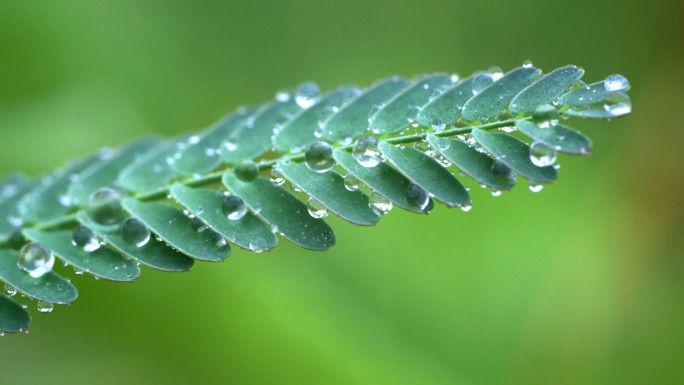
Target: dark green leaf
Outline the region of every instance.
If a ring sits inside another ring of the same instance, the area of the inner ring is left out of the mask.
[[[31,321],[31,318],[28,312],[23,307],[4,295],[0,294],[0,332],[17,333],[26,332]]]
[[[32,298],[52,303],[61,304],[68,304],[76,300],[78,293],[76,288],[67,280],[52,271],[38,278],[34,278],[17,266],[18,252],[11,250],[0,250],[0,280],[16,289],[20,292]]]
[[[432,135],[428,135],[427,139],[431,146],[450,161],[465,174],[471,177],[480,183],[497,190],[509,190],[515,185],[516,179],[513,173],[505,172],[495,165],[496,161],[487,155],[478,151],[461,140],[448,138],[442,138]]]
[[[283,188],[272,184],[269,180],[262,178],[249,182],[242,182],[229,170],[223,177],[223,183],[230,191],[243,199],[250,209],[270,224],[276,227],[278,232],[287,239],[304,248],[314,250],[326,250],[335,244],[335,236],[331,228],[322,220],[311,217],[308,213],[307,207],[300,201]]]
[[[383,141],[379,143],[379,149],[390,162],[403,174],[414,183],[433,195],[435,199],[444,203],[448,206],[465,206],[470,204],[470,198],[468,193],[464,186],[443,166],[436,160],[424,153],[412,147],[399,147]]]
[[[222,192],[216,190],[202,189],[193,189],[176,183],[170,190],[174,198],[195,216],[200,219],[212,230],[217,232],[230,241],[244,248],[254,251],[270,250],[277,245],[277,238],[272,232],[270,227],[249,211],[240,220],[229,220],[222,210],[222,205],[226,197]]]
[[[559,96],[574,82],[580,79],[584,73],[584,69],[571,65],[554,70],[520,92],[510,103],[510,111],[515,114],[524,113],[533,113],[539,106],[550,103]]]
[[[418,115],[417,120],[421,127],[425,127],[447,125],[451,123],[461,116],[463,105],[473,97],[472,86],[473,79],[476,74],[455,84],[450,88],[437,96],[424,106]]]
[[[176,155],[183,146],[186,145],[186,137],[179,140],[171,140],[157,144],[157,146],[144,155],[138,158],[121,172],[118,179],[118,183],[124,188],[130,191],[143,191],[153,189],[163,185],[167,183],[176,176],[176,171],[173,167]]]
[[[524,120],[520,120],[515,123],[518,130],[535,141],[539,141],[560,152],[585,155],[589,154],[591,150],[591,143],[590,139],[580,133],[561,124],[549,124],[549,127],[541,128],[531,122]]]
[[[369,207],[368,197],[359,191],[348,191],[345,187],[343,178],[333,170],[323,173],[317,173],[308,169],[305,164],[285,161],[278,164],[278,169],[286,178],[341,218],[359,225],[373,225],[380,219],[379,215]]]

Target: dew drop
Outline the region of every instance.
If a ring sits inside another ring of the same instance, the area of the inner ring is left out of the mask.
[[[438,149],[443,150],[447,150],[450,146],[450,140],[446,138],[438,138],[437,141],[437,145]]]
[[[433,119],[432,125],[431,123],[433,129],[435,132],[439,132],[444,131],[447,125],[445,121],[444,123],[444,120],[438,118],[434,120]]]
[[[305,153],[305,162],[308,168],[313,171],[319,173],[323,173],[328,171],[335,165],[335,161],[333,158],[332,146],[326,142],[316,142],[309,146],[309,147]]]
[[[17,262],[18,267],[27,272],[32,278],[38,278],[52,271],[54,265],[55,259],[54,255],[51,250],[39,243],[31,243],[26,245],[20,250]]]
[[[307,208],[310,215],[314,218],[320,219],[326,217],[328,214],[327,210],[322,204],[312,197],[308,199]]]
[[[482,73],[475,76],[472,81],[472,91],[473,95],[477,95],[488,86],[493,83],[494,80],[492,74],[486,73]]]
[[[368,136],[367,137],[363,137],[356,141],[353,147],[352,152],[354,158],[361,166],[369,168],[377,166],[382,160],[382,155],[377,146],[378,143],[376,138]]]
[[[317,101],[319,97],[320,93],[319,87],[315,83],[307,82],[299,86],[295,93],[295,101],[298,106],[303,109],[307,109],[314,105]]]
[[[531,68],[533,67],[533,63],[532,61],[528,59],[529,60],[525,60],[522,65],[525,68]]]
[[[235,195],[232,195],[225,198],[222,205],[222,211],[225,216],[230,220],[239,220],[244,217],[247,212],[247,207],[244,202],[241,198]]]
[[[285,92],[278,92],[277,94],[276,92],[275,98],[277,101],[282,103],[287,102],[290,100],[291,96],[289,93]]]
[[[529,190],[534,193],[537,193],[543,190],[544,186],[543,184],[530,183],[529,186]]]
[[[115,190],[108,188],[103,188],[94,192],[89,196],[88,201],[87,210],[88,214],[92,220],[99,224],[106,225],[114,224],[120,222],[124,217],[124,213],[121,204],[121,195]]]
[[[502,195],[502,191],[500,190],[492,189],[491,191],[491,195],[494,197],[498,197]]]
[[[271,171],[270,179],[271,183],[277,186],[281,186],[285,183],[285,179],[278,169],[275,166]]]
[[[231,140],[228,140],[223,143],[224,148],[229,152],[236,151],[238,146],[237,143]]]
[[[461,206],[460,205],[460,209],[464,212],[468,212],[472,210],[472,204],[466,204]]]
[[[135,218],[129,218],[122,224],[121,229],[121,236],[124,241],[129,244],[140,248],[146,245],[149,241],[151,237],[151,232],[144,223],[139,220]]]
[[[72,245],[73,245],[87,252],[93,252],[97,250],[101,247],[100,241],[93,231],[89,228],[80,224],[73,232],[72,237]]]
[[[503,71],[500,67],[496,66],[495,66],[488,68],[488,72],[491,74],[493,82],[498,80],[504,76]]]
[[[543,143],[537,141],[533,143],[530,147],[529,153],[529,157],[531,161],[535,166],[540,167],[544,167],[552,165],[555,163],[557,156],[556,151],[552,148],[548,146]]]
[[[430,198],[427,192],[419,186],[411,183],[408,188],[406,192],[406,198],[408,203],[412,206],[422,211],[426,208],[430,200]]]
[[[238,179],[245,182],[250,182],[256,179],[259,173],[259,169],[257,164],[251,160],[245,160],[238,164],[235,169],[235,173]]]
[[[604,81],[604,86],[606,90],[610,92],[617,91],[625,91],[629,89],[630,85],[628,79],[622,75],[618,74],[614,74],[607,77]]]
[[[628,114],[631,112],[631,103],[630,99],[628,95],[622,92],[615,92],[608,96],[606,100],[604,105],[604,109],[613,116],[616,117]]]
[[[203,221],[196,217],[191,220],[190,225],[191,223],[191,228],[197,233],[201,233],[208,229],[206,225]]]
[[[392,209],[393,205],[391,201],[377,192],[373,192],[369,198],[369,206],[373,209],[380,214],[386,214]]]
[[[227,239],[225,237],[218,233],[214,232],[213,234],[212,232],[213,243],[214,241],[215,246],[220,248],[229,247]]]
[[[54,304],[50,302],[44,301],[40,300],[42,301],[38,301],[37,306],[37,310],[41,313],[50,313],[52,312],[54,308]]]
[[[360,181],[354,176],[350,174],[347,174],[344,178],[344,184],[345,188],[349,191],[356,191],[359,189]]]
[[[5,284],[4,289],[5,293],[9,296],[12,297],[16,295],[17,293],[17,289],[13,286],[9,284]]]

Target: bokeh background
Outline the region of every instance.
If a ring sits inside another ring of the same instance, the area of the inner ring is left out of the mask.
[[[151,384],[229,383],[259,384],[684,384],[684,303],[683,128],[681,124],[684,50],[681,1],[578,1],[530,0],[525,2],[401,1],[150,1],[0,0],[0,175],[19,170],[36,177],[73,158],[151,134],[171,135],[199,130],[240,105],[265,102],[277,91],[314,79],[325,89],[348,83],[367,85],[381,77],[443,71],[465,74],[497,64],[508,71],[528,58],[545,71],[570,63],[584,66],[588,83],[618,72],[630,78],[634,114],[611,122],[574,121],[574,125],[595,140],[591,157],[561,157],[560,181],[535,195],[524,184],[498,198],[473,187],[474,209],[468,213],[439,207],[427,217],[394,210],[374,228],[358,228],[331,218],[339,244],[327,253],[306,252],[285,242],[271,253],[256,255],[237,250],[224,264],[198,264],[191,273],[173,274],[145,270],[136,284],[115,284],[73,276],[81,297],[72,307],[58,307],[51,315],[35,314],[31,334],[0,338],[0,382],[4,384]]]

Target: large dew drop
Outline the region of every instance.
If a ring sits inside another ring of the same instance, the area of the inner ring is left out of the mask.
[[[92,220],[99,224],[106,225],[111,225],[120,222],[124,217],[124,213],[121,204],[121,195],[115,190],[108,188],[103,188],[96,191],[89,196],[88,201],[87,210],[88,214]]]
[[[378,143],[376,138],[370,136],[361,138],[354,144],[352,151],[354,159],[362,166],[368,168],[377,166],[382,160],[382,155],[377,146]]]
[[[121,231],[121,236],[124,241],[129,244],[138,247],[142,247],[146,245],[149,241],[151,237],[151,233],[147,226],[139,220],[134,218],[129,218],[122,224]]]
[[[354,176],[350,174],[349,174],[344,177],[344,185],[347,191],[356,191],[359,189],[360,181]]]
[[[240,197],[233,195],[226,197],[222,205],[222,211],[226,217],[230,220],[239,220],[244,217],[247,212],[247,207],[244,202]]]
[[[326,217],[328,214],[327,209],[319,202],[315,199],[311,197],[308,201],[307,206],[308,211],[310,215],[314,218],[320,219]]]
[[[629,81],[622,75],[618,74],[614,74],[607,77],[604,81],[604,86],[606,90],[610,92],[617,91],[627,91],[630,87]]]
[[[534,142],[530,147],[529,157],[531,161],[535,166],[542,167],[550,166],[554,164],[556,160],[557,156],[556,151],[552,148],[540,142]]]
[[[87,252],[93,252],[97,250],[101,247],[100,241],[93,231],[89,228],[80,224],[73,232],[72,237],[72,244],[77,247]]]
[[[258,177],[259,171],[258,165],[254,162],[250,160],[245,160],[236,166],[235,171],[237,178],[241,180],[246,182],[250,182],[254,180]]]
[[[47,248],[41,244],[37,243],[31,243],[26,245],[20,250],[17,262],[18,267],[27,272],[32,278],[38,278],[52,271],[55,260],[54,254]]]
[[[391,201],[377,192],[373,192],[369,198],[369,206],[376,211],[381,214],[385,214],[389,212],[394,207]]]
[[[604,105],[604,109],[612,115],[612,116],[617,117],[625,115],[631,113],[631,103],[630,99],[628,95],[622,92],[615,92],[608,96],[605,101]]]
[[[488,86],[493,83],[494,79],[491,73],[482,73],[475,76],[472,81],[472,91],[473,95],[477,95]]]
[[[331,169],[335,164],[335,160],[333,159],[332,146],[326,142],[316,142],[308,148],[305,154],[305,163],[309,169],[318,173],[324,173]]]
[[[319,88],[315,83],[307,82],[299,86],[295,93],[295,101],[297,105],[303,109],[307,109],[314,105],[317,101],[320,94]]]
[[[406,194],[406,198],[408,203],[412,206],[422,211],[427,207],[430,200],[429,194],[423,189],[417,185],[411,183],[408,188]]]
[[[46,301],[38,301],[37,306],[37,310],[42,313],[50,313],[52,312],[54,308],[54,304]]]

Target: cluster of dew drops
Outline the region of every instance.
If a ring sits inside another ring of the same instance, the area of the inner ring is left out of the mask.
[[[126,218],[121,205],[121,194],[114,189],[103,188],[90,195],[87,206],[87,213],[92,220],[101,226],[119,226],[119,234],[122,240],[133,247],[142,248],[149,243],[152,233],[144,223],[135,218]],[[28,243],[20,249],[17,262],[18,267],[34,278],[39,278],[52,271],[56,258],[50,249],[39,243]],[[629,89],[629,82],[624,76],[615,74],[607,77],[603,83],[606,90],[614,96],[608,98],[604,106],[605,110],[617,116],[631,111],[631,104],[621,91]],[[324,174],[335,166],[332,145],[324,141],[318,141],[309,146],[304,153],[305,164],[311,171]],[[352,156],[360,166],[369,168],[376,167],[385,160],[378,147],[378,140],[372,136],[363,136],[352,145]],[[73,230],[72,245],[88,253],[94,252],[106,244],[107,239],[99,236],[87,226],[79,225]],[[553,166],[557,168],[557,150],[540,141],[535,141],[529,146],[529,160],[537,167]],[[227,220],[238,221],[247,214],[248,208],[242,198],[226,192],[221,209]],[[304,110],[318,102],[319,90],[314,83],[304,83],[294,95],[295,101]],[[429,192],[414,184],[410,184],[406,192],[407,202],[420,210],[429,210],[431,201]],[[488,71],[477,75],[473,82],[472,91],[475,96],[490,84],[503,76],[503,72],[496,66]],[[243,181],[253,181],[259,174],[259,166],[250,159],[237,165],[235,169],[236,176]],[[394,207],[391,201],[377,192],[371,192],[368,205],[379,214],[387,214]],[[326,207],[311,196],[307,203],[308,213],[315,218],[323,218],[328,215]],[[185,210],[191,220],[190,225],[194,231],[200,233],[208,230],[207,224]],[[358,191],[362,183],[354,176],[348,173],[344,178],[345,188],[350,191]],[[469,133],[455,136],[480,152],[485,152]],[[286,180],[275,165],[271,171],[270,181],[280,187]],[[437,152],[424,141],[415,142],[414,147],[431,156],[437,156]],[[500,160],[496,160],[492,167],[494,173],[507,173],[513,176],[512,171]],[[53,311],[53,303],[38,300],[37,309],[44,314]],[[215,232],[213,238],[217,247],[227,247],[227,239]],[[541,128],[548,128],[557,125],[558,119],[547,119],[536,124]],[[540,192],[544,185],[531,182],[529,187],[532,192]],[[439,133],[447,127],[443,122],[436,122],[432,128]],[[6,285],[5,292],[12,297],[17,294],[17,288]],[[277,93],[276,100],[287,101],[292,95],[285,93]],[[339,107],[332,107],[325,110],[327,116],[337,111]],[[452,163],[439,156],[439,162],[446,167]],[[515,131],[515,127],[502,127],[502,131],[509,133]],[[460,208],[464,211],[471,211],[472,205],[465,205]],[[589,87],[579,81],[573,88]],[[492,196],[500,196],[502,191],[492,190]],[[258,214],[261,208],[257,205],[251,208]],[[84,271],[75,267],[76,274],[81,275]],[[372,110],[369,119],[369,125],[376,111]],[[351,93],[350,98],[359,94],[359,90]],[[302,191],[293,184],[293,191],[298,192]],[[416,122],[409,118],[410,123],[417,128]],[[262,251],[255,246],[252,250],[256,252]],[[540,108],[555,109],[552,105]],[[458,74],[451,78],[458,82]],[[350,145],[350,140],[340,144]],[[527,61],[525,66],[532,66]],[[315,136],[320,138],[320,131]]]

